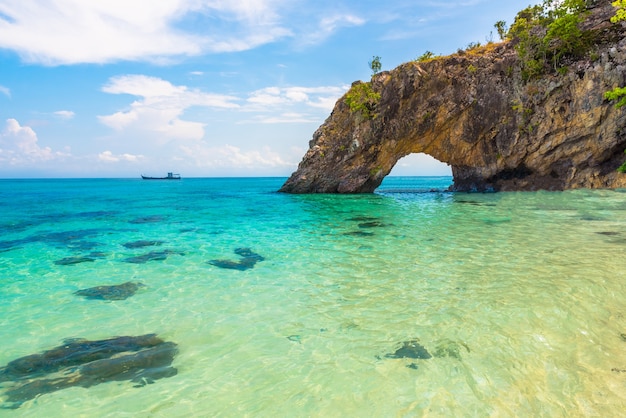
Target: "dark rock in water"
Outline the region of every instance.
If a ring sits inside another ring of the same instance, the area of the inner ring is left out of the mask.
[[[359,224],[359,228],[379,228],[385,226],[385,224],[379,221],[372,221],[368,222],[364,222]]]
[[[253,259],[259,261],[263,261],[264,259],[265,258],[258,254],[253,252],[250,248],[238,248],[234,250],[234,253],[246,259]]]
[[[373,232],[357,231],[350,231],[352,232],[347,232],[342,235],[353,236],[373,236],[374,234]]]
[[[418,365],[415,363],[411,363],[406,366],[406,367],[412,369],[416,370],[418,369]]]
[[[67,257],[53,262],[58,265],[73,265],[82,263],[87,262],[93,262],[97,258],[105,257],[107,253],[99,252],[92,252],[86,256],[75,256]]]
[[[221,259],[221,260],[217,259],[219,260],[212,260],[208,262],[210,264],[220,268],[238,270],[242,270],[240,271],[246,270],[250,268],[251,267],[234,261]]]
[[[134,295],[139,288],[146,286],[141,283],[127,282],[119,285],[99,286],[80,290],[75,292],[75,295],[84,297],[88,299],[105,300],[124,300]]]
[[[138,224],[155,223],[160,222],[164,220],[164,216],[155,215],[153,216],[148,216],[136,218],[130,221],[129,222],[129,223],[134,224]]]
[[[463,348],[468,354],[470,351],[469,347],[464,343],[460,343],[446,339],[439,342],[435,348],[434,355],[437,358],[443,358],[447,357],[454,358],[461,361],[461,353]]]
[[[155,240],[138,240],[140,241],[129,242],[122,245],[125,247],[131,249],[138,248],[142,248],[150,246],[158,246],[162,245],[165,241]]]
[[[263,256],[253,252],[250,248],[238,248],[234,250],[235,254],[236,254],[242,257],[239,261],[235,261],[222,259],[212,260],[207,263],[221,268],[238,270],[242,271],[250,269],[254,267],[257,262],[265,260]]]
[[[611,231],[603,231],[599,232],[595,232],[598,234],[608,236],[616,236],[620,234],[619,232]]]
[[[57,372],[64,368],[74,366],[109,357],[115,354],[130,351],[138,351],[144,348],[155,346],[164,342],[155,334],[148,334],[141,336],[125,336],[102,340],[91,341],[82,339],[66,340],[64,344],[39,354],[35,354],[19,358],[10,362],[4,367],[0,369],[0,382],[5,381],[39,377],[46,374]]]
[[[87,388],[104,382],[129,380],[139,386],[151,383],[158,379],[176,375],[177,371],[171,364],[178,351],[176,343],[164,341],[153,334],[135,337],[129,336],[96,341],[75,340],[45,352],[16,359],[0,370],[0,382],[12,381],[16,384],[4,390],[5,402],[4,408],[19,408],[22,403],[38,396],[74,386],[78,386]]]
[[[83,256],[70,256],[72,257],[68,257],[58,260],[55,261],[54,264],[59,265],[73,265],[82,263],[87,262],[91,262],[95,261],[95,259],[91,257]]]
[[[368,216],[354,216],[356,217],[349,218],[348,221],[365,222],[379,221],[379,218]]]
[[[159,251],[152,251],[146,254],[138,256],[131,257],[124,259],[125,262],[139,264],[145,263],[149,261],[162,261],[166,259],[169,255],[173,254],[184,255],[184,253],[171,250],[161,250]]]
[[[397,349],[394,353],[385,355],[386,358],[392,358],[396,359],[403,358],[424,359],[428,359],[432,358],[431,354],[416,340],[411,340],[409,341],[403,342],[401,347]]]

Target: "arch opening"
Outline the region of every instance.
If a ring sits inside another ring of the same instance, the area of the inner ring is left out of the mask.
[[[391,171],[384,179],[376,191],[411,192],[438,191],[447,190],[453,183],[452,167],[425,153],[413,153],[399,159],[394,166]]]

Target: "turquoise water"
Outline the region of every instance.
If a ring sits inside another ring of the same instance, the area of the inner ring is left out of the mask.
[[[146,181],[131,179],[83,180],[0,180],[0,327],[2,339],[0,367],[15,359],[49,350],[74,337],[95,340],[152,333],[179,346],[172,364],[178,373],[141,387],[124,380],[109,381],[86,388],[77,386],[42,394],[14,409],[0,409],[0,416],[49,417],[190,417],[289,417],[624,416],[626,396],[626,192],[621,190],[480,194],[445,193],[451,179],[445,178],[387,178],[376,194],[347,196],[276,194],[284,179],[184,179],[180,181]],[[130,281],[146,285],[126,300],[90,300],[73,294],[78,290]],[[240,263],[245,257],[234,253],[244,247],[258,257],[244,269],[225,269],[210,263],[213,259]],[[413,341],[429,353],[430,358],[398,358],[404,343]],[[9,406],[6,393],[24,382],[0,381],[0,406]],[[129,249],[123,245],[139,241],[159,241],[160,245]],[[155,251],[161,255],[128,262]]]

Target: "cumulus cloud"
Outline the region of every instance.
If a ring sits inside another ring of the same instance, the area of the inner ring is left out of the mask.
[[[50,2],[19,0],[7,0],[0,3],[0,47],[16,51],[25,61],[50,65],[85,63],[103,63],[120,60],[141,60],[184,55],[196,55],[207,52],[229,52],[249,49],[289,35],[290,31],[281,26],[277,12],[284,0],[247,0],[243,1],[217,0],[118,0],[100,1],[69,0]],[[185,29],[190,21],[193,32]]]
[[[11,96],[11,94],[10,89],[1,85],[0,86],[0,93],[1,93],[10,98]]]
[[[52,160],[58,157],[62,157],[68,155],[58,152],[53,152],[50,147],[41,147],[38,143],[37,135],[33,129],[27,126],[21,126],[17,119],[6,119],[5,127],[0,133],[0,162],[15,166],[24,165]]]
[[[180,119],[186,109],[196,106],[220,109],[234,109],[239,107],[236,97],[203,92],[195,89],[190,89],[185,86],[176,86],[165,80],[143,75],[126,75],[113,78],[101,89],[105,92],[113,94],[127,94],[140,97],[131,103],[129,109],[117,112],[110,115],[99,116],[99,120],[104,124],[114,129],[119,130],[132,128],[144,131],[150,131],[165,139],[201,139],[204,135],[204,123]]]
[[[128,162],[136,162],[143,158],[143,155],[134,155],[125,153],[119,155],[115,155],[109,150],[103,152],[98,155],[98,160],[107,163],[115,163],[123,161]]]

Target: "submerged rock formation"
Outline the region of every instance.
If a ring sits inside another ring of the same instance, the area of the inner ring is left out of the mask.
[[[391,71],[377,74],[372,78],[372,89],[380,95],[371,118],[350,109],[343,96],[337,103],[331,115],[314,134],[308,151],[297,169],[279,191],[292,193],[361,193],[374,191],[400,158],[413,153],[426,153],[452,166],[454,181],[452,189],[457,191],[516,190],[560,190],[576,188],[611,188],[626,187],[626,175],[615,171],[626,160],[626,110],[617,108],[604,98],[604,92],[626,84],[626,31],[623,24],[612,24],[609,20],[615,11],[608,1],[601,1],[591,10],[583,25],[593,35],[594,43],[586,57],[570,61],[564,70],[526,81],[522,77],[519,58],[512,42],[505,42],[428,61],[406,63]]]
[[[110,381],[131,381],[138,387],[151,383],[158,379],[175,376],[178,370],[171,365],[178,352],[177,343],[163,341],[155,333],[139,336],[125,336],[93,341],[82,339],[73,339],[65,341],[62,345],[43,352],[15,359],[0,369],[0,383],[11,382],[8,386],[3,383],[0,394],[3,399],[0,408],[9,409],[17,409],[25,402],[42,395],[77,386],[87,388]]]

